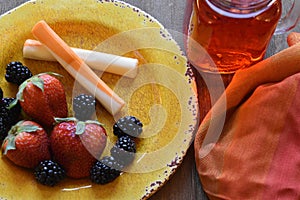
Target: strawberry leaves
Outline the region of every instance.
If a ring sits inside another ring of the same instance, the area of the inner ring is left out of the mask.
[[[44,83],[43,79],[39,78],[39,76],[34,76],[33,78],[32,76],[31,83],[36,86],[43,92],[44,92]],[[24,89],[26,87],[25,85]]]
[[[12,127],[8,133],[8,135],[3,142],[3,146],[6,142],[7,143],[3,154],[6,155],[9,150],[15,150],[16,148],[15,142],[16,140],[16,136],[23,132],[34,132],[40,130],[42,130],[43,129],[39,127],[34,125],[23,125],[23,122],[25,121],[22,120]]]
[[[82,122],[84,121],[79,121],[79,120],[73,117],[69,117],[71,118],[55,118],[55,122],[58,123],[65,122],[69,122],[71,121],[75,122],[76,126],[76,130],[75,134],[78,135],[82,135],[85,131],[86,124],[97,124],[95,125],[103,126],[103,124],[98,121],[94,120],[89,120]]]

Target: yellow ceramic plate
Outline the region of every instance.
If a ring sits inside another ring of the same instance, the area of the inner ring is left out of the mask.
[[[133,164],[119,177],[114,181],[106,185],[98,185],[91,183],[88,178],[79,180],[66,179],[54,187],[47,187],[37,183],[34,178],[32,171],[17,167],[4,157],[0,158],[0,199],[131,199],[146,199],[161,187],[175,171],[182,160],[193,139],[193,135],[197,122],[198,110],[195,85],[191,70],[187,67],[186,60],[177,44],[159,22],[141,10],[128,4],[119,1],[97,0],[74,0],[70,1],[50,0],[30,1],[0,17],[0,55],[1,72],[0,85],[3,89],[5,96],[15,97],[17,86],[7,83],[4,77],[6,65],[12,61],[22,61],[34,74],[50,71],[64,75],[60,79],[65,87],[70,111],[68,115],[72,116],[72,96],[85,91],[57,62],[50,62],[25,59],[21,56],[23,44],[26,39],[34,39],[31,33],[32,28],[39,20],[45,20],[70,46],[101,51],[125,56],[138,58],[140,62],[138,75],[135,79],[131,79],[107,73],[96,72],[114,91],[126,101],[126,105],[117,116],[111,116],[98,102],[97,111],[97,117],[100,122],[104,123],[109,137],[105,154],[109,154],[109,149],[114,143],[116,139],[112,132],[112,125],[120,117],[126,115],[133,115],[139,118],[144,124],[144,132],[137,141],[137,152]]]

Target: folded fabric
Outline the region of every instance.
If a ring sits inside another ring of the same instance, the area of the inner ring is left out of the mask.
[[[288,35],[287,40],[287,42],[289,46],[295,45],[296,44],[300,42],[300,33],[296,32],[292,32]]]
[[[289,43],[292,46],[265,60],[247,69],[238,71],[224,93],[202,122],[196,135],[194,145],[197,170],[204,189],[210,199],[296,199],[300,199],[300,99],[300,44]]]

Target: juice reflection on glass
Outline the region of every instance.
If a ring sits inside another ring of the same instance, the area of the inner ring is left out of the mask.
[[[281,1],[277,0],[269,0],[265,1],[259,0],[222,0],[218,1],[214,0],[195,0],[193,12],[195,16],[194,22],[192,18],[189,36],[206,50],[214,62],[215,66],[208,64],[205,59],[198,58],[196,54],[192,52],[193,48],[188,48],[188,55],[191,63],[202,70],[210,72],[217,72],[225,74],[234,72],[238,69],[249,66],[263,59],[270,40],[275,30],[281,15]]]

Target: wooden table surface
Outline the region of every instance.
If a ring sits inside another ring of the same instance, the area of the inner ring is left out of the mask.
[[[164,200],[168,199],[177,200],[205,200],[207,198],[201,188],[201,184],[198,177],[195,166],[194,157],[193,146],[191,146],[181,165],[176,172],[162,188],[149,199],[154,200]],[[136,6],[153,16],[170,31],[182,32],[183,20],[185,12],[186,1],[182,0],[123,0],[126,2]],[[203,94],[199,96],[201,116],[203,116],[210,108],[208,94],[205,94],[206,88],[201,79],[201,75],[198,75],[198,90]],[[267,52],[267,57],[287,47],[286,40],[287,34],[276,36],[273,37]],[[27,0],[0,0],[0,14],[1,14],[17,6],[26,1]],[[290,4],[292,0],[284,0],[282,4]],[[298,24],[294,31],[300,32],[300,26]],[[231,77],[223,77],[228,82]]]

